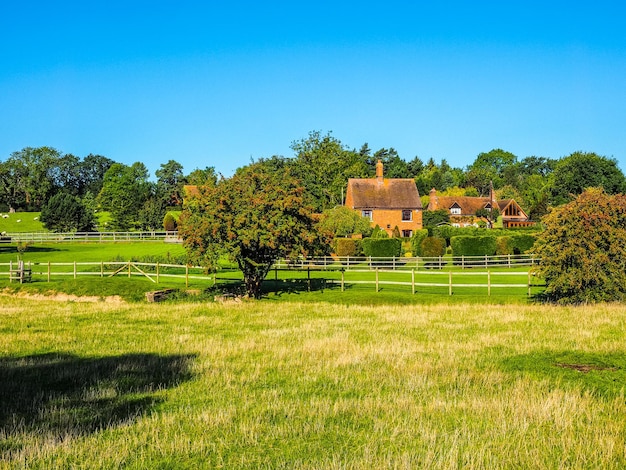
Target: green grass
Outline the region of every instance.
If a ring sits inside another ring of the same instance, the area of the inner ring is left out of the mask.
[[[3,216],[0,216],[0,232],[14,233],[17,232],[38,232],[47,231],[44,227],[40,220],[40,212],[18,212],[14,213],[2,213]],[[8,216],[5,219],[4,215]]]
[[[0,297],[0,397],[0,468],[364,468],[626,468],[626,436],[624,432],[626,365],[624,350],[626,311],[622,306],[567,307],[506,305],[406,305],[350,306],[327,303],[274,302],[151,304],[53,302]]]

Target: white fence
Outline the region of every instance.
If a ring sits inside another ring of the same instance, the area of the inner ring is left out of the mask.
[[[3,234],[0,240],[3,243],[27,242],[38,243],[86,242],[109,242],[140,241],[162,241],[172,243],[182,243],[177,231],[147,231],[143,232],[71,232],[63,233],[45,232],[23,233],[19,232]]]
[[[506,267],[510,268],[536,265],[540,260],[530,253],[522,255],[470,256],[419,257],[392,257],[384,258],[362,257],[342,257],[332,256],[308,258],[302,258],[295,260],[279,260],[274,266],[279,269],[305,269],[309,267],[319,269],[344,269],[348,270],[359,269],[372,269],[409,270],[416,269],[485,268]]]

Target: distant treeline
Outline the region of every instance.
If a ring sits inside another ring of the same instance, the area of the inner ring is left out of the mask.
[[[626,180],[615,159],[584,152],[576,152],[558,159],[539,156],[520,157],[501,149],[480,153],[473,162],[464,168],[451,167],[444,158],[438,162],[431,158],[425,161],[416,156],[408,161],[400,157],[394,148],[382,148],[373,152],[366,143],[358,149],[350,149],[329,133],[312,132],[305,138],[292,143],[293,157],[275,156],[261,160],[265,165],[282,170],[286,168],[302,182],[309,202],[318,213],[342,204],[348,178],[374,177],[377,159],[383,161],[385,178],[413,178],[420,193],[424,198],[433,187],[441,194],[475,196],[487,194],[492,182],[499,198],[514,198],[535,221],[546,213],[550,207],[568,202],[588,187],[602,187],[609,194],[626,193]],[[82,158],[48,147],[28,148],[13,153],[0,164],[0,211],[19,210],[44,211],[54,196],[57,210],[68,212],[65,204],[80,204],[88,214],[100,209],[112,212],[111,229],[161,229],[167,209],[182,207],[183,185],[215,184],[218,178],[214,167],[196,169],[184,175],[182,165],[174,160],[163,163],[155,173],[156,181],[152,181],[145,165],[141,162],[125,165],[104,156],[91,154]]]

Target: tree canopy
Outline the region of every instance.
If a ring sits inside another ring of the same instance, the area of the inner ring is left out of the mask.
[[[208,185],[198,188],[198,192],[187,205],[180,218],[179,231],[192,260],[210,268],[215,268],[219,255],[225,254],[237,263],[243,273],[246,290],[249,296],[256,298],[261,297],[261,283],[274,262],[279,258],[313,254],[322,245],[315,224],[312,207],[306,204],[303,185],[292,174],[290,166],[284,166],[279,171],[266,162],[257,162],[238,170],[233,177],[221,180],[215,185]]]
[[[580,303],[604,301],[622,301],[626,299],[626,195],[609,195],[601,189],[591,187],[571,202],[555,209],[543,219],[545,230],[540,234],[534,249],[541,260],[537,273],[546,280],[547,286],[545,293],[547,299],[561,303]]]

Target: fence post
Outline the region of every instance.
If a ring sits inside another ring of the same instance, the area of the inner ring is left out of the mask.
[[[101,278],[104,277],[104,264],[102,260],[100,264],[101,270],[100,269]]]
[[[449,296],[451,296],[453,295],[452,278],[452,271],[449,271]]]
[[[131,276],[131,262],[129,259],[128,266],[128,277],[130,280]]]
[[[9,265],[9,279],[11,284],[13,279],[12,275],[13,273],[12,274],[13,269],[12,260],[10,260]]]
[[[415,294],[415,271],[413,268],[411,272],[412,274],[412,294]]]
[[[74,270],[73,275],[75,280],[77,277],[77,263],[78,262],[74,261]]]
[[[344,278],[345,270],[343,269],[341,269],[341,292],[344,292]]]
[[[485,267],[488,268],[488,257],[489,256],[485,255]]]
[[[461,256],[462,265],[462,269],[465,269],[464,259],[464,255]]]
[[[487,270],[488,284],[488,296],[492,295],[491,294],[491,274],[489,270]]]
[[[47,282],[50,282],[51,278],[51,264],[49,260],[48,262],[48,267],[47,278]]]
[[[186,288],[188,288],[189,280],[189,266],[187,265],[185,265],[185,274]]]
[[[531,295],[531,272],[529,269],[528,274],[528,297],[532,296]]]
[[[508,257],[508,267],[511,268],[511,255],[509,252]]]
[[[376,273],[375,271],[376,277],[376,292],[379,292],[379,271],[377,266],[376,268]]]
[[[394,255],[392,262],[392,269],[395,270],[396,266],[396,258]]]

